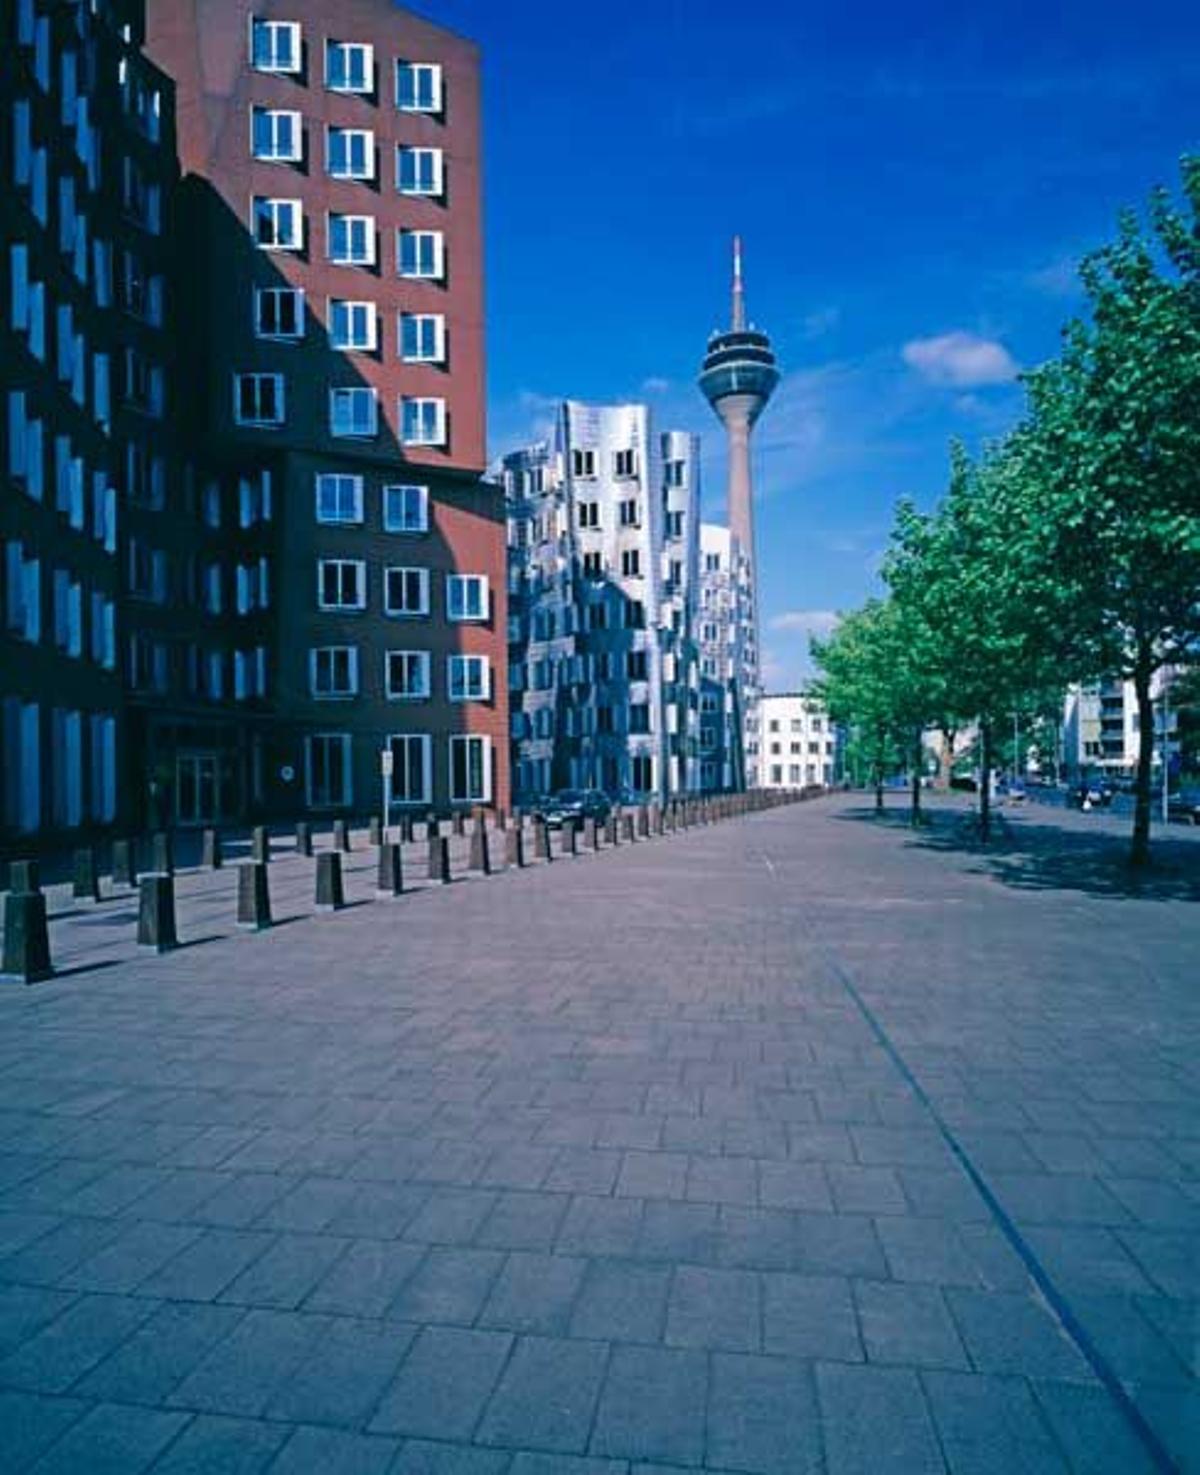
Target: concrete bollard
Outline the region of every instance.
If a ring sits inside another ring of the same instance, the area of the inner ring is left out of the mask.
[[[160,954],[176,948],[178,944],[173,876],[169,873],[153,872],[141,876],[139,883],[139,910],[137,936],[138,945],[152,948]]]
[[[587,816],[584,821],[584,844],[586,848],[594,852],[600,849],[600,830],[596,816]]]
[[[651,833],[650,820],[649,812],[646,806],[640,806],[637,815],[637,827],[638,837],[642,839],[649,838]]]
[[[440,833],[440,828],[438,818],[432,813],[427,815],[425,822],[426,832],[426,838],[431,839],[437,837]]]
[[[617,846],[619,842],[619,822],[616,810],[610,812],[605,824],[605,843],[611,846]]]
[[[506,830],[508,822],[506,811],[502,809],[497,809],[495,813],[495,823],[497,830],[502,831]]]
[[[169,832],[161,831],[155,833],[152,838],[152,872],[161,875],[174,876],[174,853],[172,836]]]
[[[271,856],[271,844],[269,832],[265,826],[254,826],[251,835],[251,860],[256,863],[266,864],[270,862]]]
[[[237,922],[239,927],[263,931],[272,925],[268,876],[268,863],[262,859],[241,864],[238,869]]]
[[[634,813],[630,812],[625,812],[622,817],[622,829],[623,833],[622,838],[630,843],[634,843],[637,838]]]
[[[400,837],[402,843],[413,843],[414,839],[414,828],[413,819],[410,814],[403,814],[400,820]]]
[[[491,874],[489,839],[485,818],[481,815],[476,818],[471,835],[470,842],[469,868],[485,875]]]
[[[452,817],[452,834],[457,837],[462,837],[465,833],[465,819],[462,811],[455,811]]]
[[[544,819],[539,817],[534,822],[534,847],[535,858],[542,861],[549,862],[553,859],[550,830]]]
[[[40,869],[38,861],[33,859],[10,861],[9,868],[8,889],[13,892],[21,893],[36,892],[40,890]]]
[[[449,838],[435,835],[428,840],[428,879],[432,882],[447,884],[452,880],[451,873]]]
[[[343,819],[336,819],[333,823],[333,845],[335,850],[343,853],[351,851],[351,844],[349,826],[347,821]]]
[[[400,896],[403,890],[403,879],[401,849],[398,843],[383,841],[379,847],[377,878],[377,893],[381,896]]]
[[[40,982],[54,976],[51,963],[45,898],[39,889],[21,890],[12,889],[4,901],[3,951],[0,960],[0,973],[28,984]],[[32,864],[13,862],[13,869],[19,864]]]
[[[316,859],[315,907],[321,911],[334,911],[345,907],[341,852],[337,850],[318,852]]]
[[[308,857],[312,856],[313,852],[312,830],[310,822],[301,821],[296,824],[295,850],[298,855]]]
[[[578,824],[573,818],[566,818],[563,823],[562,830],[561,851],[564,856],[575,857],[578,853]]]
[[[373,846],[377,846],[383,843],[382,823],[379,817],[372,816],[369,821],[369,844]]]
[[[220,834],[216,829],[207,828],[202,833],[201,868],[213,870],[223,868],[223,848]]]
[[[89,846],[77,849],[74,855],[72,895],[74,899],[98,902],[101,898],[99,877],[97,868],[95,848]]]
[[[664,819],[662,809],[660,805],[654,804],[651,810],[651,827],[653,835],[660,838],[664,833]]]
[[[130,888],[136,887],[137,879],[134,842],[128,839],[117,839],[112,842],[112,885]]]
[[[505,856],[506,866],[513,868],[523,868],[526,864],[524,844],[524,837],[522,829],[516,826],[506,831],[506,845]]]

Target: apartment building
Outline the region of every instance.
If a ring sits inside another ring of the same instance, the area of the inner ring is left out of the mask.
[[[571,785],[663,798],[698,787],[699,688],[693,626],[698,573],[699,458],[696,438],[677,433],[656,434],[646,405],[595,406],[568,400],[559,409],[554,443],[518,450],[503,461],[509,520],[509,672],[516,790],[524,797]]]
[[[759,702],[759,718],[761,726],[760,787],[771,789],[832,785],[837,777],[838,733],[821,704],[803,692],[763,693]]]
[[[141,0],[84,0],[71,6],[16,0],[0,35],[0,158],[2,318],[0,349],[6,380],[0,507],[5,619],[0,636],[2,694],[0,847],[13,851],[50,836],[65,839],[134,820],[139,798],[125,779],[138,760],[124,695],[129,679],[144,675],[168,690],[168,657],[143,643],[136,601],[166,613],[176,596],[159,533],[164,522],[183,533],[174,505],[177,471],[169,425],[165,223],[176,169],[171,81],[142,56],[143,18]]]
[[[1132,681],[1108,679],[1070,686],[1064,698],[1062,732],[1062,765],[1070,777],[1093,773],[1104,773],[1114,778],[1133,778],[1139,759],[1141,735],[1135,690]],[[1170,686],[1174,673],[1168,669],[1158,674],[1151,691],[1155,703],[1152,764],[1160,770],[1165,725],[1167,751],[1175,762],[1180,749],[1179,717],[1170,705]]]
[[[753,613],[749,565],[729,527],[702,522],[699,540],[699,592],[697,626],[700,672],[700,718],[699,741],[702,789],[707,792],[744,789],[746,776],[744,686],[746,645],[753,635]]]
[[[384,0],[346,0],[334,10],[314,0],[197,0],[151,8],[147,50],[177,82],[182,181],[179,192],[183,412],[180,431],[196,452],[196,491],[234,550],[234,582],[218,596],[237,626],[227,696],[246,724],[246,807],[258,815],[360,811],[377,803],[382,750],[393,754],[393,801],[421,809],[508,803],[504,508],[502,493],[483,479],[485,455],[478,55],[472,44]],[[219,776],[220,753],[202,755]]]

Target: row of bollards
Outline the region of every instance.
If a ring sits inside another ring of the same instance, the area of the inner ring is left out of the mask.
[[[575,858],[581,842],[587,852],[634,843],[809,798],[811,793],[782,791],[681,800],[610,811],[603,825],[594,815],[563,823],[559,854]],[[178,946],[172,836],[162,831],[151,837],[152,869],[138,875],[133,841],[114,840],[112,850],[112,884],[138,889],[137,943],[162,954]],[[11,861],[0,971],[33,984],[53,976],[45,901],[36,860]],[[256,826],[251,835],[249,861],[238,865],[236,922],[241,929],[263,931],[273,926],[268,871],[272,855],[271,838],[266,826]],[[319,911],[337,911],[346,906],[341,857],[352,849],[348,822],[333,821],[333,848],[316,854],[314,907]],[[404,891],[402,844],[415,840],[413,817],[403,817],[399,842],[389,840],[378,818],[370,822],[369,839],[378,852],[377,893],[383,897],[399,897]],[[435,815],[426,818],[428,881],[448,885],[453,879],[449,839]],[[100,901],[101,889],[95,848],[89,846],[75,853],[71,892],[76,900]],[[504,835],[504,861],[509,870],[528,866],[523,815],[514,812],[512,825],[503,813],[496,816],[496,830]],[[468,869],[485,876],[493,874],[490,839],[484,815],[477,815],[470,833]],[[555,860],[551,828],[541,815],[532,821],[534,859],[547,863]],[[201,869],[220,869],[224,863],[220,834],[211,828],[202,832]],[[296,855],[314,856],[312,826],[304,820],[296,825]],[[466,818],[459,812],[449,822],[452,835],[466,835]]]

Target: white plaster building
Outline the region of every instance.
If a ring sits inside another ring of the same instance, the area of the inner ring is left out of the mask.
[[[744,736],[747,650],[753,640],[753,612],[750,594],[750,570],[730,529],[719,524],[701,523],[699,543],[700,578],[697,625],[700,667],[700,747],[701,786],[707,793],[745,788],[749,756]]]
[[[759,718],[761,730],[761,776],[759,786],[765,788],[797,788],[815,785],[830,786],[837,781],[838,734],[822,704],[803,692],[762,694],[759,705]]]

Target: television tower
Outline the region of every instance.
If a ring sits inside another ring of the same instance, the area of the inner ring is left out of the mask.
[[[728,520],[736,550],[740,607],[736,685],[743,745],[742,773],[747,787],[755,787],[761,773],[762,743],[758,727],[759,674],[757,589],[750,449],[751,431],[780,381],[780,373],[768,336],[746,323],[741,237],[734,237],[731,327],[711,334],[698,385],[727,432],[728,447]]]

